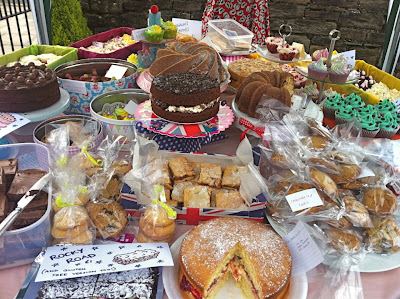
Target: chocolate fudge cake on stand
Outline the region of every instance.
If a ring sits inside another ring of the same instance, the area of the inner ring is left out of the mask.
[[[151,104],[153,113],[160,117],[173,122],[180,123],[191,123],[202,122],[210,119],[217,115],[219,108],[220,85],[217,79],[204,75],[192,73],[176,73],[172,74],[161,75],[154,78],[151,88]]]

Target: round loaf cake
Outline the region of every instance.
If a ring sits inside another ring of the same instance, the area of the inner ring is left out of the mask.
[[[19,63],[17,63],[11,67],[0,66],[0,106],[2,111],[13,112],[29,112],[45,108],[54,104],[60,99],[60,93],[57,78],[53,70],[49,69],[45,65],[35,66],[33,62],[24,67]]]
[[[191,73],[175,74],[168,74],[155,77],[150,90],[152,97],[151,103],[153,112],[160,117],[172,121],[180,123],[191,123],[205,121],[215,116],[219,110],[219,103],[220,87],[217,79],[204,75]]]
[[[247,298],[283,298],[288,289],[292,266],[292,260],[289,250],[284,242],[272,229],[261,223],[245,219],[229,217],[221,217],[204,222],[192,230],[183,240],[180,251],[180,266],[178,276],[181,292],[184,298],[206,299],[213,298],[229,277],[233,276]]]

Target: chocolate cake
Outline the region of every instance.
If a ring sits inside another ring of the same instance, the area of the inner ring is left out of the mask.
[[[29,63],[26,67],[17,62],[13,67],[0,66],[0,104],[1,110],[9,112],[27,112],[42,109],[52,105],[60,99],[60,93],[57,78],[53,70],[49,69],[45,65],[35,66],[34,63]]]
[[[40,178],[44,176],[47,172],[37,169],[29,169],[17,171],[12,182],[7,194],[9,200],[13,201],[17,201],[22,198],[25,194]]]
[[[151,101],[153,113],[162,118],[179,123],[191,123],[204,121],[212,118],[219,112],[219,103],[220,87],[217,79],[205,75],[190,73],[177,74],[168,74],[155,77],[150,90],[152,95]]]
[[[44,282],[38,294],[38,298],[73,298],[78,299],[89,298],[93,299],[98,298],[130,298],[134,299],[155,298],[156,296],[158,277],[158,268],[145,268],[141,269],[112,273],[108,273],[84,277],[67,279]]]

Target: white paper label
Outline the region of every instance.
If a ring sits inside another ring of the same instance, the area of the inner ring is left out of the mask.
[[[0,113],[0,138],[1,138],[21,127],[22,127],[30,122],[30,120],[23,116],[22,116],[24,113],[21,115],[15,113],[1,112]]]
[[[86,83],[82,81],[66,79],[62,79],[62,88],[63,88],[69,92],[71,92],[83,94],[87,94],[87,92]]]
[[[308,232],[303,223],[304,222],[299,221],[293,230],[283,237],[283,239],[287,245],[289,249],[293,259],[292,266],[292,276],[305,273],[310,270],[319,265],[323,261],[323,257],[317,245]]]
[[[125,105],[124,110],[128,113],[132,115],[134,114],[138,106],[138,104],[131,100],[130,100],[126,106]]]
[[[348,62],[349,68],[352,69],[355,67],[356,51],[357,50],[351,50],[344,52],[336,54],[338,55],[342,55],[347,58]],[[332,56],[334,57],[337,55]]]
[[[126,72],[128,68],[126,67],[115,65],[111,65],[108,71],[106,72],[105,77],[109,78],[113,78],[113,77],[117,80],[122,79],[124,75]]]
[[[371,177],[375,176],[375,173],[370,169],[366,167],[364,168],[363,168],[361,173],[360,174],[356,179],[358,179],[366,177]]]
[[[397,99],[394,99],[393,103],[397,106],[397,112],[400,112],[400,98],[395,98]]]
[[[323,203],[316,189],[314,187],[313,189],[309,189],[305,190],[292,194],[286,195],[285,197],[289,204],[293,212],[294,212],[305,209],[318,206],[323,205]]]
[[[43,261],[40,267],[35,281],[44,281],[86,276],[104,273],[116,272],[143,268],[163,266],[173,266],[173,261],[169,247],[167,243],[134,243],[130,244],[114,243],[113,244],[99,245],[69,246],[57,246],[47,248]]]
[[[145,34],[145,30],[148,28],[144,28],[140,29],[132,30],[132,39],[136,41],[146,40]]]
[[[177,28],[178,33],[189,35],[199,40],[201,39],[201,32],[202,22],[200,21],[183,19],[179,18],[172,18],[172,22],[174,23]]]

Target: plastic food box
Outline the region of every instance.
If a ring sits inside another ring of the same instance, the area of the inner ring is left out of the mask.
[[[77,54],[78,50],[72,47],[59,46],[43,45],[35,45],[37,44],[15,51],[11,53],[0,56],[0,65],[5,65],[11,62],[17,61],[20,57],[30,55],[37,55],[41,54],[50,53],[57,55],[62,56],[62,57],[47,65],[48,68],[53,69],[60,65],[68,62],[73,61],[79,59]]]
[[[228,53],[236,51],[247,51],[250,49],[252,40],[254,35],[251,31],[234,20],[232,19],[222,19],[218,20],[209,20],[208,32],[207,34],[215,45],[220,48],[222,53]]]
[[[43,249],[50,245],[51,238],[50,235],[50,219],[52,188],[51,190],[51,182],[47,190],[48,194],[48,203],[46,212],[39,220],[32,224],[23,228],[6,232],[0,238],[0,269],[8,268],[30,263],[32,262]],[[31,169],[41,169],[49,172],[48,165],[39,166],[38,159],[39,156],[46,156],[49,160],[49,153],[46,147],[32,143],[24,143],[22,144],[13,144],[0,146],[0,149],[8,148],[10,149],[8,158],[18,158],[18,170]]]

